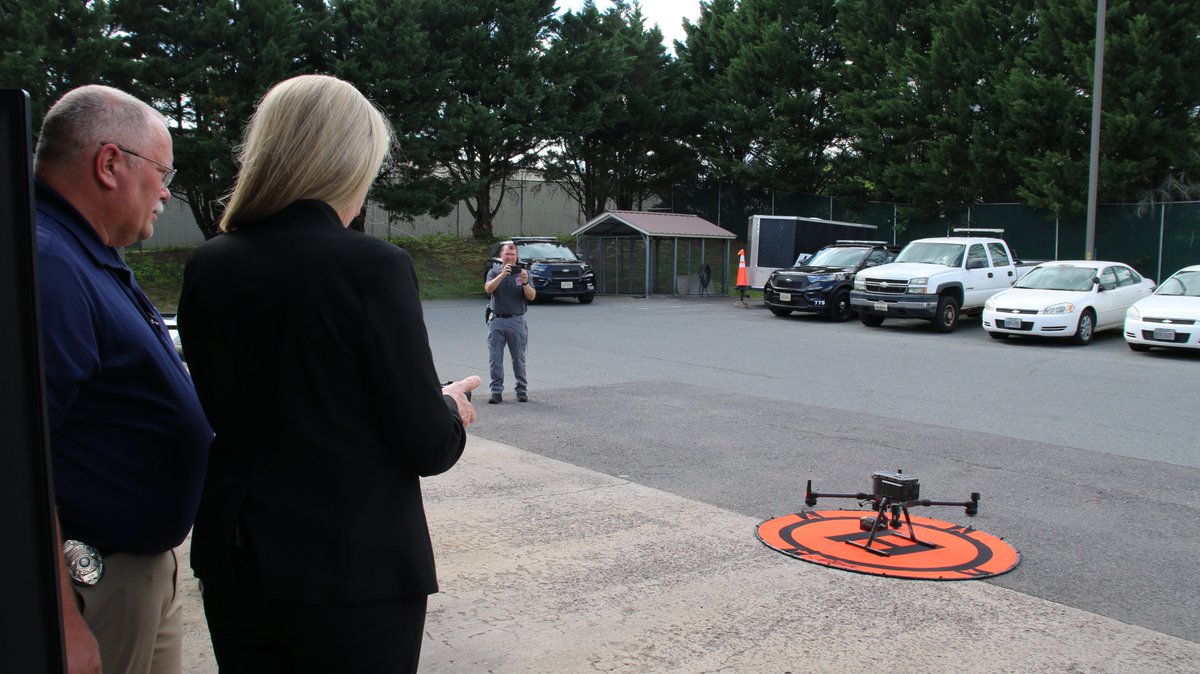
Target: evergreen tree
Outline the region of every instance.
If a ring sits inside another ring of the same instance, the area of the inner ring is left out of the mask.
[[[943,0],[939,2],[885,2],[881,0],[850,0],[840,4],[839,37],[846,50],[847,62],[837,104],[848,130],[846,151],[839,159],[845,186],[856,186],[859,194],[910,204],[920,215],[958,211],[985,200],[1011,201],[1017,179],[1011,164],[1011,139],[1004,136],[1008,106],[999,87],[1011,69],[1014,57],[1029,39],[1028,3],[1023,0]]]
[[[602,15],[590,1],[577,13],[567,13],[547,56],[549,76],[555,82],[557,95],[565,97],[566,108],[556,133],[558,143],[542,158],[546,178],[562,186],[577,203],[586,220],[604,211],[610,202],[618,209],[644,209],[655,193],[669,189],[671,168],[678,165],[679,146],[673,133],[679,109],[671,59],[667,56],[659,29],[646,29],[639,7],[619,2]]]
[[[703,169],[699,171],[721,179],[750,183],[754,180],[747,161],[753,154],[753,128],[742,87],[748,83],[731,81],[728,75],[731,65],[738,57],[743,46],[754,38],[740,14],[736,0],[712,0],[701,4],[701,12],[696,23],[685,22],[686,41],[677,53],[682,69],[684,101],[688,114],[684,122],[683,135]]]
[[[436,115],[427,132],[402,138],[408,153],[435,167],[438,177],[450,182],[452,194],[467,193],[466,206],[473,219],[472,235],[482,239],[492,238],[492,222],[505,197],[511,179],[534,168],[549,139],[558,114],[541,62],[555,24],[554,0],[458,0],[452,3],[430,2],[422,7],[422,24],[429,40],[429,70],[411,73],[410,77],[429,78]]]
[[[744,41],[724,75],[727,90],[736,92],[741,114],[740,122],[747,126],[739,133],[750,142],[746,167],[755,173],[755,182],[784,191],[819,192],[827,179],[828,151],[841,135],[840,122],[831,105],[831,98],[844,57],[834,35],[837,13],[834,0],[743,0],[738,10],[744,23],[739,32]]]
[[[1098,197],[1102,201],[1135,201],[1149,194],[1151,199],[1175,195],[1190,196],[1200,168],[1196,140],[1200,91],[1200,82],[1188,72],[1200,56],[1200,23],[1191,8],[1172,2],[1155,0],[1144,2],[1109,2],[1106,26],[1101,123]],[[1024,203],[1056,213],[1082,214],[1086,208],[1090,146],[1096,4],[1087,0],[1064,2],[1037,0],[1029,20],[1038,29],[1016,59],[1011,76],[1003,83],[1004,97],[1009,106],[1007,136],[1011,139],[1010,156],[1021,181],[1017,192]]]
[[[687,40],[678,51],[683,70],[690,117],[684,135],[701,165],[701,184],[687,190],[693,192],[714,180],[719,184],[721,207],[732,200],[741,206],[727,215],[737,223],[748,212],[767,212],[771,207],[774,192],[813,192],[821,190],[829,179],[832,150],[845,135],[832,103],[844,57],[833,30],[838,23],[839,4],[830,0],[714,0],[702,4],[698,23],[685,25]]]
[[[439,216],[449,213],[457,202],[469,196],[469,190],[451,178],[440,166],[449,154],[437,139],[444,125],[439,97],[441,85],[452,79],[462,55],[433,52],[428,18],[440,4],[434,0],[342,0],[334,7],[339,19],[331,50],[338,75],[354,83],[389,116],[398,138],[392,161],[377,181],[371,198],[383,206],[391,218],[408,219],[426,213]]]
[[[178,176],[172,186],[173,193],[185,201],[206,238],[216,235],[224,197],[231,191],[236,172],[233,155],[255,105],[268,88],[283,79],[312,70],[311,62],[321,60],[322,41],[314,39],[314,30],[323,30],[329,18],[324,3],[294,3],[287,0],[200,0],[178,3],[163,3],[150,0],[113,0],[112,7],[116,30],[125,36],[117,52],[119,69],[129,91],[156,106],[172,121]]]
[[[4,28],[0,33],[0,87],[25,89],[29,94],[34,135],[38,133],[43,117],[50,106],[71,89],[88,84],[111,83],[105,75],[112,60],[114,41],[110,34],[108,7],[104,2],[80,3],[67,3],[54,0],[3,0],[0,4],[0,23]]]

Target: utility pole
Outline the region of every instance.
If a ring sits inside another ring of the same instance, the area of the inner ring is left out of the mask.
[[[1090,157],[1089,162],[1089,179],[1084,258],[1092,261],[1095,257],[1095,224],[1097,200],[1099,153],[1101,122],[1101,107],[1106,7],[1106,0],[1097,0],[1097,8],[1092,106]]]

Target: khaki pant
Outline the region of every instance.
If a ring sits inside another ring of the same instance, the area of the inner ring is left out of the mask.
[[[103,557],[104,577],[92,587],[73,586],[85,620],[98,641],[104,674],[179,674],[182,667],[182,628],[180,604],[176,590],[177,564],[173,551],[149,555],[115,553]]]

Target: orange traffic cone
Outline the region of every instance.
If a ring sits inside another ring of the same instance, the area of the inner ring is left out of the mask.
[[[749,286],[744,250],[742,248],[739,252],[739,266],[736,279],[736,286],[740,288],[744,288]]]

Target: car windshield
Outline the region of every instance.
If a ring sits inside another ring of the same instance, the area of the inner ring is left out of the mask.
[[[868,253],[870,249],[857,247],[823,248],[804,264],[813,267],[833,267],[850,268],[857,267]]]
[[[1088,292],[1092,289],[1097,273],[1096,269],[1088,267],[1061,266],[1038,267],[1030,271],[1013,286],[1018,288],[1048,290]]]
[[[1186,272],[1179,272],[1172,276],[1159,287],[1155,294],[1159,295],[1200,297],[1200,271],[1190,271]]]
[[[577,259],[573,252],[561,243],[553,242],[533,242],[518,244],[520,260],[552,260],[573,261]]]
[[[964,244],[948,243],[912,243],[904,248],[896,258],[895,262],[923,263],[938,264],[953,267],[961,266],[965,248]]]

